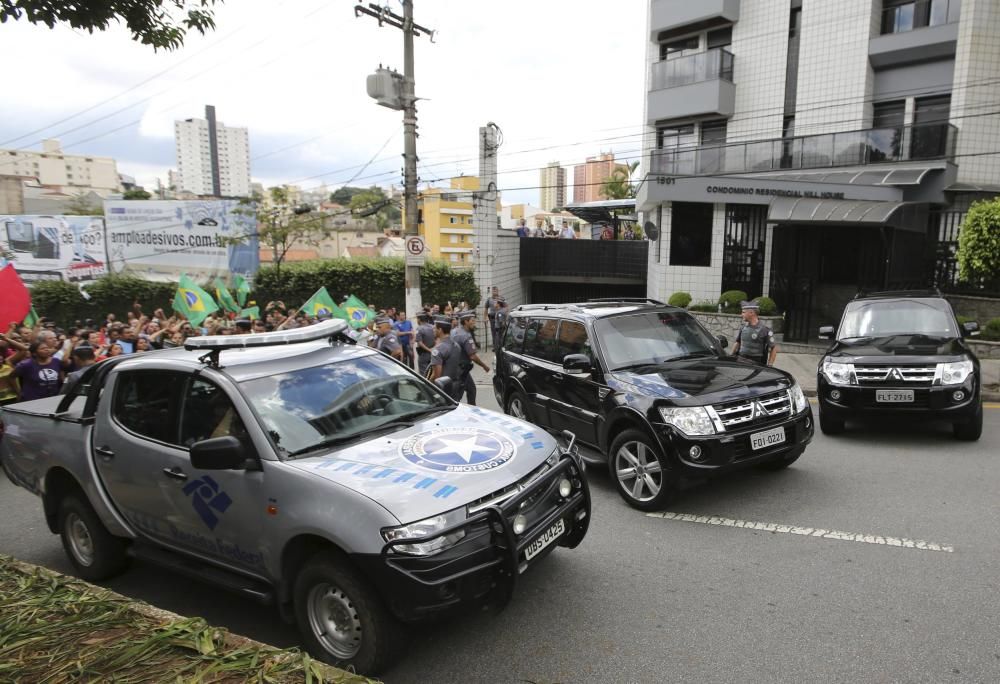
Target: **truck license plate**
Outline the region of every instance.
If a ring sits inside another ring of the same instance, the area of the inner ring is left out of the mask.
[[[785,435],[784,428],[780,427],[769,430],[751,434],[750,438],[752,450],[757,450],[765,448],[785,442]]]
[[[914,400],[914,394],[913,390],[876,390],[876,401],[880,403],[912,403]]]
[[[559,538],[564,533],[565,529],[564,521],[560,519],[540,536],[528,545],[525,550],[525,560],[529,560]]]

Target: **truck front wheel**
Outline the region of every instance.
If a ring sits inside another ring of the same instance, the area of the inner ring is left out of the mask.
[[[61,503],[59,511],[58,526],[63,546],[78,575],[88,581],[101,581],[121,573],[128,565],[125,540],[115,537],[108,532],[89,503],[79,494],[69,494]]]
[[[350,568],[335,553],[323,552],[314,556],[301,571],[295,580],[294,599],[296,620],[307,650],[316,657],[337,667],[352,668],[363,675],[374,675],[390,666],[401,655],[404,645],[403,629],[368,583]]]

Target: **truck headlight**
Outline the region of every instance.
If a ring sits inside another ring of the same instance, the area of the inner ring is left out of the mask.
[[[704,407],[683,407],[675,408],[661,407],[659,411],[664,422],[675,427],[687,435],[707,435],[714,434],[715,430],[710,416]]]
[[[822,372],[830,382],[834,384],[846,385],[857,384],[854,380],[854,369],[853,364],[834,362],[824,358],[822,366]]]
[[[808,407],[808,401],[798,383],[794,383],[789,390],[790,398],[793,408],[793,413],[799,413],[805,411]]]
[[[432,535],[466,519],[467,515],[466,508],[462,507],[449,512],[397,527],[382,529],[382,535],[386,541],[394,541],[402,539],[417,539]],[[396,552],[423,556],[433,554],[453,546],[465,536],[465,529],[461,529],[425,542],[417,542],[410,544],[399,545],[392,547]]]
[[[963,383],[973,371],[973,364],[971,360],[966,359],[958,362],[938,364],[938,374],[942,385],[953,385]]]

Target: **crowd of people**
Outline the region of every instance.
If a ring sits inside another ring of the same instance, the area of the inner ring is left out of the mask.
[[[50,319],[42,318],[33,326],[11,324],[0,337],[0,405],[49,397],[69,391],[86,368],[107,358],[183,346],[190,336],[250,334],[302,327],[318,323],[323,317],[310,316],[300,310],[290,310],[280,300],[266,304],[264,318],[252,320],[232,318],[221,313],[212,314],[197,326],[178,314],[167,316],[161,308],[147,316],[138,302],[122,321],[112,312],[102,320],[77,320],[65,327]],[[470,373],[473,363],[488,372],[490,368],[478,355],[476,311],[464,302],[453,305],[450,301],[444,305],[425,305],[418,314],[415,326],[404,311],[390,307],[376,311],[372,322],[352,333],[357,343],[375,348],[395,358],[433,381],[446,376],[450,382],[442,383],[453,398],[475,404],[476,389]],[[485,308],[494,342],[506,316],[506,303],[494,288]]]

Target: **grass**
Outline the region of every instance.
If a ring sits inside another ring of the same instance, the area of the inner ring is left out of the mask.
[[[0,681],[37,684],[99,681],[120,684],[175,682],[206,684],[233,684],[237,682],[366,684],[371,680],[321,664],[297,649],[280,650],[234,636],[224,630],[207,624],[202,618],[181,618],[166,613],[164,618],[154,609],[99,587],[0,555]]]

